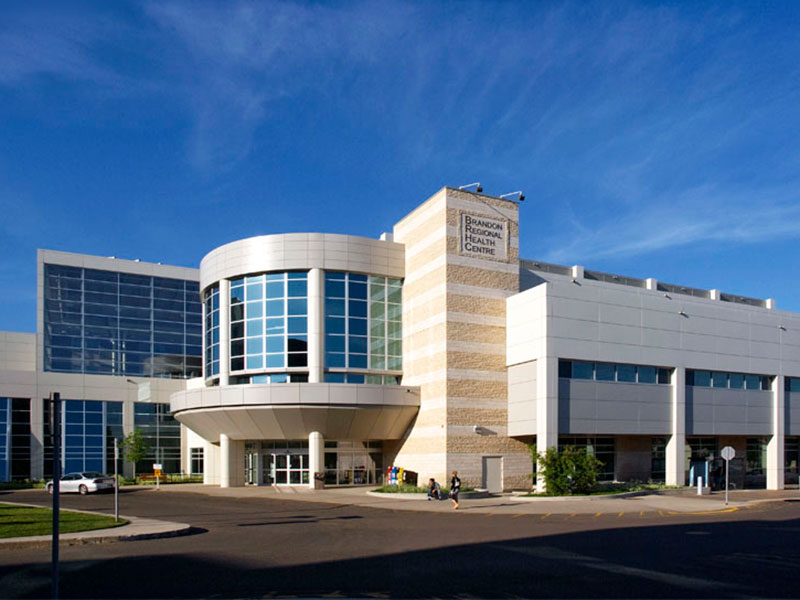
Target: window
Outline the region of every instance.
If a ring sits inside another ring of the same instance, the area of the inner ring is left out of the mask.
[[[195,475],[204,473],[204,448],[201,447],[197,448],[191,448],[190,474]]]
[[[648,366],[643,366],[597,362],[598,363],[578,361],[559,360],[559,378],[582,379],[626,383],[671,384],[672,370],[668,368]]]
[[[349,369],[387,371],[401,371],[402,364],[402,281],[397,279],[352,273],[328,271],[325,276],[325,369]],[[349,383],[368,382],[362,375],[343,378]],[[339,373],[326,373],[326,381],[342,382]],[[370,382],[376,382],[373,376]]]
[[[57,265],[46,264],[44,276],[44,367],[46,371],[175,378],[197,377],[201,372],[202,341],[201,309],[198,282]]]
[[[686,386],[723,388],[767,391],[771,390],[772,381],[772,377],[764,375],[760,375],[699,370],[686,369]]]
[[[307,272],[286,272],[255,275],[231,281],[230,314],[230,371],[292,368],[290,367],[307,367],[308,327]]]
[[[143,437],[151,447],[147,457],[136,464],[136,472],[152,472],[152,464],[161,462],[164,473],[181,473],[180,456],[180,423],[172,417],[169,411],[169,405],[158,403],[136,403],[134,407],[134,428],[142,431]]]
[[[600,468],[598,475],[598,481],[613,481],[615,478],[615,438],[611,437],[602,437],[560,436],[558,442],[559,451],[561,451],[567,446],[572,446],[579,449],[585,449],[587,453],[594,456],[603,464]]]

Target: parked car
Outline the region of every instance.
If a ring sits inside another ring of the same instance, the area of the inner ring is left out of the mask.
[[[63,475],[60,479],[60,492],[65,493],[74,492],[84,494],[105,490],[110,490],[114,488],[114,479],[98,472],[77,472]],[[51,494],[53,493],[53,480],[46,483],[46,491]]]

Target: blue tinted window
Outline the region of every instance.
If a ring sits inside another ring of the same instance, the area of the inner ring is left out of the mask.
[[[744,385],[744,377],[742,374],[734,373],[729,373],[729,387],[732,389],[743,389]]]
[[[593,379],[594,363],[588,362],[572,361],[572,377],[576,379]]]
[[[252,355],[246,357],[246,369],[254,369],[263,368],[264,361],[263,356],[259,354],[260,355]],[[259,343],[262,340],[259,338]]]
[[[745,386],[747,390],[759,390],[761,386],[760,383],[760,379],[758,375],[745,375]]]
[[[289,299],[287,302],[287,311],[288,315],[305,315],[307,311],[307,304],[306,299]]]
[[[267,281],[267,298],[274,299],[279,298],[283,298],[285,294],[285,286],[283,281]]]
[[[711,375],[710,371],[700,370],[694,370],[694,385],[700,387],[710,387],[711,383]]]
[[[300,334],[307,333],[307,317],[293,317],[288,319],[288,334],[298,333]]]
[[[285,351],[285,338],[282,336],[266,336],[266,353],[281,353]]]
[[[266,368],[281,368],[285,367],[285,354],[268,354],[266,357]]]
[[[333,352],[345,352],[345,336],[339,335],[332,335],[328,334],[330,335],[326,335],[325,341],[326,345],[326,350]]]
[[[615,365],[607,363],[595,363],[595,376],[596,380],[603,381],[615,381]]]
[[[305,280],[289,280],[288,284],[288,288],[287,295],[290,297],[307,297],[307,284]]]
[[[326,298],[325,302],[325,306],[326,316],[345,316],[345,301],[337,299]]]
[[[140,331],[144,334],[165,330],[183,334],[191,325],[194,333],[201,330],[201,308],[195,293],[192,302],[186,302],[186,281],[71,267],[67,270],[57,265],[45,265],[44,317],[45,321],[45,371],[58,371],[176,377],[184,377],[198,375],[197,366],[187,367],[187,360],[163,362],[155,359],[154,349],[149,345],[128,345],[125,341],[137,338],[132,333]],[[78,339],[84,339],[83,356],[76,356],[68,361],[61,360],[60,351],[52,352],[68,341],[73,349],[78,347]],[[56,337],[62,332],[64,323],[75,325],[69,334],[73,340]],[[180,339],[182,353],[186,347],[185,340]],[[197,282],[191,282],[193,291],[197,291]],[[147,354],[143,358],[133,353]],[[149,337],[139,341],[149,341]]]
[[[341,373],[325,373],[324,380],[328,383],[345,383],[345,374]]]
[[[617,381],[622,382],[636,382],[636,366],[633,365],[621,364],[616,365],[617,373]]]
[[[326,352],[326,366],[336,368],[345,367],[345,354],[342,354],[330,352]]]
[[[716,388],[723,388],[728,387],[728,374],[723,372],[713,372],[712,377],[712,386]]]
[[[349,333],[356,335],[367,335],[367,319],[349,319]]]
[[[652,384],[657,383],[656,374],[656,368],[648,366],[638,366],[638,382],[643,383]]]

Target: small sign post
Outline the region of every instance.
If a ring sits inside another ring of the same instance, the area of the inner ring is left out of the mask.
[[[118,471],[119,453],[118,440],[115,436],[114,441],[114,498],[115,518],[115,522],[119,522],[119,476]]]
[[[729,475],[729,461],[735,457],[735,452],[734,448],[730,446],[727,446],[722,449],[721,454],[722,457],[725,461],[726,472],[725,473],[725,505],[728,506]]]
[[[153,465],[154,473],[156,480],[156,486],[157,492],[160,488],[159,485],[160,477],[162,473],[162,464],[160,463],[154,463]]]

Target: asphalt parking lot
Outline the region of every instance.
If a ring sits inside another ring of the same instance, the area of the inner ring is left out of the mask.
[[[191,523],[193,534],[182,537],[144,541],[62,546],[62,591],[63,598],[218,598],[296,596],[333,597],[662,597],[667,598],[798,597],[797,567],[800,563],[800,502],[789,500],[749,505],[727,512],[712,510],[685,514],[633,509],[626,511],[571,512],[567,509],[507,512],[391,509],[258,496],[232,497],[185,491],[139,489],[121,493],[122,514]],[[50,548],[0,548],[0,596],[11,598],[49,597]],[[63,507],[111,512],[113,495],[63,496]],[[0,501],[48,503],[41,490],[0,494]]]

